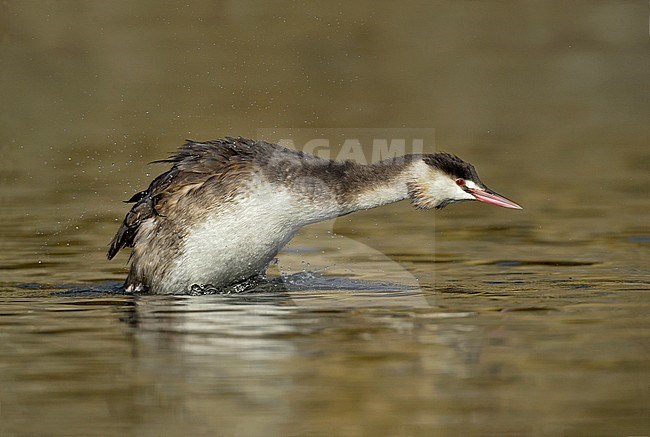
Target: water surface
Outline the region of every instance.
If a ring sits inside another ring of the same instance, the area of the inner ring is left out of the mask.
[[[650,433],[649,251],[650,116],[648,38],[645,6],[624,2],[579,5],[463,2],[418,4],[416,8],[362,1],[347,6],[194,2],[189,6],[145,1],[136,3],[76,2],[8,2],[2,5],[1,42],[3,114],[0,124],[2,199],[0,269],[0,435],[646,435]],[[405,202],[305,228],[279,256],[269,275],[285,278],[285,286],[237,295],[135,296],[120,293],[128,255],[106,262],[106,247],[128,207],[121,203],[165,168],[145,163],[165,157],[187,138],[207,139],[230,135],[256,136],[273,128],[435,128],[436,142],[428,147],[450,151],[475,164],[484,182],[525,207],[520,212],[479,204],[453,205],[441,211],[416,211]]]

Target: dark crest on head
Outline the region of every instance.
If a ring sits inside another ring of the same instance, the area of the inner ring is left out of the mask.
[[[423,158],[424,162],[429,165],[437,168],[443,171],[453,178],[461,178],[465,180],[470,180],[480,185],[483,185],[480,180],[474,166],[465,162],[458,157],[447,153],[438,153],[434,154],[426,155]]]

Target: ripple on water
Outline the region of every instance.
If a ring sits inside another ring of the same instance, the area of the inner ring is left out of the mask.
[[[586,266],[598,265],[600,262],[570,261],[572,260],[493,260],[491,261],[482,262],[478,265],[493,265],[507,267],[530,266],[546,266],[563,267]]]
[[[257,294],[287,292],[324,291],[350,291],[388,293],[398,293],[415,291],[415,287],[388,281],[373,281],[335,276],[327,276],[312,272],[300,272],[294,274],[276,277],[261,277],[252,279],[224,288],[194,285],[189,293],[179,293],[175,295],[230,295]],[[16,284],[7,288],[14,291],[21,290],[30,292],[39,291],[58,296],[74,296],[130,295],[134,293],[126,292],[121,282],[108,281],[95,284],[48,284],[32,283]]]

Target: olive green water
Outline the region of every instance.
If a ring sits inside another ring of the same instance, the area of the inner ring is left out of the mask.
[[[650,69],[647,6],[633,2],[450,2],[321,4],[244,2],[191,2],[8,1],[0,5],[1,120],[0,383],[0,435],[650,435],[649,251]],[[145,164],[164,157],[187,138],[208,139],[229,135],[257,136],[272,129],[435,128],[436,148],[450,151],[475,164],[484,183],[525,206],[522,212],[473,203],[423,213],[401,203],[305,228],[280,255],[270,273],[285,276],[286,287],[271,292],[185,297],[130,296],[112,293],[125,277],[127,254],[106,262],[104,252],[127,208],[122,202],[164,168]]]

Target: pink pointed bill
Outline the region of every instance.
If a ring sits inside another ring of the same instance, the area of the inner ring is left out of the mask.
[[[523,209],[521,206],[513,202],[508,199],[493,192],[469,188],[467,191],[474,196],[476,200],[490,204],[506,208],[517,209]]]

